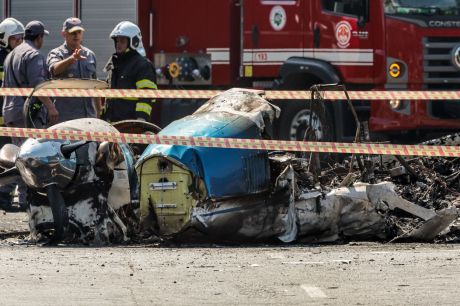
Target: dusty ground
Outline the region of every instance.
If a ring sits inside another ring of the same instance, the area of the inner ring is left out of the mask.
[[[241,304],[265,304],[282,305],[303,304],[326,305],[460,305],[458,291],[460,280],[460,245],[352,243],[345,245],[319,246],[280,245],[242,246],[218,246],[214,245],[190,247],[126,246],[101,248],[81,247],[47,247],[20,245],[16,236],[8,238],[4,235],[0,241],[0,305],[57,305],[61,304],[98,305],[112,304],[135,305],[154,304],[158,305]],[[26,229],[25,214],[3,214],[0,210],[0,233],[7,227],[14,230]]]
[[[26,233],[28,230],[28,219],[26,213],[12,213],[6,212],[0,209],[0,246],[1,244],[1,240],[12,236],[14,237],[18,235],[18,233]]]

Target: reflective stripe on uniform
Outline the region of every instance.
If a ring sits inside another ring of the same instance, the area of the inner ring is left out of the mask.
[[[148,79],[144,79],[137,81],[136,84],[137,89],[158,89],[157,85],[155,83]],[[155,101],[156,103],[156,99],[152,99],[150,102],[154,103]]]
[[[138,101],[139,99],[135,97],[121,97],[117,98],[110,98],[106,99],[108,102],[115,99],[125,100],[132,101]]]
[[[0,79],[4,80],[3,79],[4,73],[3,71],[1,72],[0,73]]]
[[[153,82],[147,79],[143,79],[138,81],[137,80],[136,85],[137,89],[142,89],[146,88],[151,89],[158,89],[156,84]]]
[[[4,123],[4,119],[2,115],[0,118],[0,125],[2,125],[3,127]]]
[[[143,112],[147,114],[147,115],[151,115],[150,114],[152,110],[152,105],[151,107],[148,103],[138,102],[136,105],[136,112]]]

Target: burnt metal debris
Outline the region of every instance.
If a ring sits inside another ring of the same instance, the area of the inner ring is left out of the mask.
[[[300,241],[319,242],[328,242],[340,240],[375,239],[386,241],[404,240],[431,241],[435,239],[458,240],[456,223],[459,190],[457,173],[460,169],[458,159],[434,158],[405,159],[398,157],[388,158],[356,155],[339,163],[330,165],[315,152],[299,157],[291,153],[158,145],[150,145],[137,163],[136,168],[140,176],[141,227],[144,235],[151,235],[165,238],[185,236],[191,232],[196,232],[211,238],[221,240],[255,240],[275,237],[284,242]],[[165,135],[253,138],[263,139],[272,125],[278,110],[260,97],[256,91],[230,90],[212,99],[194,114],[177,121],[166,127],[160,134]],[[353,108],[343,85],[319,85],[312,88],[312,99],[309,103],[323,103],[321,90],[344,90],[344,97],[348,102],[349,107]],[[357,129],[355,141],[368,141],[368,132],[359,123],[356,115]],[[243,109],[253,116],[253,110],[264,110],[257,121],[234,111]],[[312,139],[316,134],[310,126],[305,133],[305,139]],[[264,119],[264,125],[260,124],[260,118]]]
[[[127,241],[136,231],[137,221],[133,210],[138,204],[137,177],[133,168],[134,156],[128,145],[103,142],[99,143],[95,142],[36,139],[30,138],[19,148],[11,145],[0,150],[0,164],[10,168],[0,175],[0,182],[5,183],[22,178],[28,187],[27,195],[30,235],[30,240],[55,243],[64,242],[77,242],[101,244]],[[49,129],[69,129],[91,131],[119,132],[113,126],[99,119],[77,119],[54,125]],[[8,151],[18,151],[14,156]]]
[[[91,142],[71,142],[29,139],[21,148],[6,147],[0,151],[0,164],[7,170],[0,175],[0,183],[8,183],[21,176],[30,187],[29,204],[30,238],[35,241],[49,237],[55,242],[106,243],[201,239],[216,241],[246,241],[277,240],[288,243],[296,241],[313,243],[358,240],[401,241],[460,241],[460,227],[458,208],[460,204],[460,158],[446,158],[374,156],[353,156],[349,157],[321,156],[316,153],[298,154],[287,152],[151,144],[147,148],[135,147],[135,154],[129,146]],[[163,129],[153,128],[149,132],[171,135],[266,139],[270,137],[279,109],[265,100],[262,92],[238,89],[232,89],[212,98],[193,114],[172,123]],[[74,129],[143,132],[150,129],[144,124],[122,123],[114,126],[96,119],[82,119],[63,123],[54,127]],[[321,90],[343,90],[349,107],[353,108],[344,87],[336,85],[314,86],[311,103],[323,103]],[[456,134],[432,141],[427,144],[460,145],[460,136]],[[368,141],[368,132],[355,115],[358,128],[355,141]],[[314,140],[317,134],[310,125],[305,132],[305,139]]]

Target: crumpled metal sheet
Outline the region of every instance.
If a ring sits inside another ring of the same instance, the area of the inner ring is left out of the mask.
[[[450,207],[445,209],[438,211],[435,216],[428,220],[419,227],[410,232],[407,237],[412,240],[421,241],[430,241],[434,240],[437,235],[444,231],[448,229],[451,224],[459,217],[459,213],[457,208],[453,207]]]
[[[438,211],[421,207],[404,199],[396,193],[394,184],[390,182],[383,182],[376,184],[355,183],[352,187],[344,187],[336,188],[325,195],[315,192],[301,194],[296,204],[299,228],[299,237],[303,237],[303,240],[318,242],[329,242],[347,238],[356,240],[371,239],[389,240],[402,239],[428,242],[433,240],[436,236],[449,229],[449,226],[459,217],[459,209],[452,207]],[[401,232],[393,220],[404,223],[411,220],[420,225],[409,232]],[[400,218],[396,216],[401,211],[413,216],[410,218],[406,217]]]
[[[384,239],[388,238],[385,230],[386,226],[386,222],[385,218],[379,211],[380,207],[378,202],[372,201],[369,195],[369,188],[371,187],[375,190],[386,190],[389,183],[377,184],[379,185],[360,184],[350,187],[343,187],[335,189],[325,195],[318,192],[314,192],[301,194],[298,201],[296,201],[296,206],[299,228],[299,236],[305,240],[319,242],[329,242],[344,238],[361,239]]]
[[[284,234],[286,229],[283,217],[288,210],[287,201],[273,202],[269,206],[265,198],[251,196],[249,197],[217,202],[199,207],[194,208],[192,218],[191,227],[196,229],[206,236],[215,239],[223,241],[252,241],[276,237]]]
[[[294,196],[296,183],[292,166],[288,166],[277,178],[275,190],[284,191],[284,197],[265,201],[261,199],[241,199],[218,203],[209,203],[194,209],[192,226],[197,226],[204,234],[208,234],[225,239],[242,237],[255,240],[264,238],[277,237],[280,241],[288,243],[299,239],[318,242],[329,242],[344,238],[362,239],[369,238],[388,239],[386,232],[386,220],[383,214],[379,212],[380,206],[378,201],[372,202],[368,195],[370,188],[371,196],[377,190],[389,191],[391,183],[387,183],[376,185],[362,184],[349,188],[338,188],[325,195],[318,192],[302,193],[297,200]]]
[[[257,240],[263,238],[276,237],[283,242],[292,242],[299,239],[305,242],[332,242],[343,239],[362,240],[389,240],[395,237],[395,228],[388,216],[397,212],[397,210],[412,214],[415,219],[419,218],[421,226],[402,238],[420,241],[431,241],[439,234],[447,229],[455,220],[458,216],[458,209],[452,208],[437,212],[416,205],[405,200],[396,194],[394,184],[387,182],[376,184],[357,183],[350,187],[344,187],[336,188],[326,194],[315,191],[302,193],[294,200],[295,181],[292,166],[288,166],[278,177],[276,188],[285,192],[282,202],[271,200],[267,201],[251,199],[252,205],[243,199],[208,205],[195,209],[193,215],[194,220],[190,225],[199,227],[204,234],[229,240],[243,237],[247,239]]]
[[[116,243],[128,241],[128,235],[133,233],[132,225],[136,226],[137,220],[133,212],[125,214],[124,210],[134,210],[130,203],[129,187],[127,170],[123,163],[117,166],[112,177],[100,177],[94,170],[94,156],[88,165],[80,165],[76,176],[78,183],[73,183],[61,192],[64,198],[69,219],[69,233],[63,242],[101,244]],[[28,197],[30,211],[28,211],[29,219],[30,237],[31,241],[42,241],[53,227],[53,215],[46,196],[31,190]],[[89,143],[89,155],[96,154],[96,143]],[[122,194],[123,196],[116,196]]]
[[[117,214],[114,209],[107,205],[105,199],[98,199],[102,202],[95,203],[91,197],[83,197],[77,203],[66,207],[69,218],[69,223],[72,230],[71,236],[67,236],[64,242],[85,243],[89,243],[97,245],[118,242],[125,242],[129,240],[127,235],[128,231],[127,227]],[[30,207],[29,213],[30,242],[39,241],[44,237],[42,235],[50,229],[53,223],[53,215],[50,207],[46,204],[40,205],[35,201]]]
[[[262,132],[268,123],[272,123],[274,119],[279,117],[280,113],[280,109],[276,106],[269,103],[259,95],[261,92],[252,90],[233,88],[213,97],[198,109],[194,114],[206,113],[225,112],[233,114],[247,118],[255,123]]]
[[[192,219],[189,226],[194,228],[206,235],[210,237],[225,240],[258,240],[278,237],[282,242],[291,242],[295,240],[297,236],[297,229],[294,200],[295,181],[293,168],[289,166],[277,177],[273,192],[269,194],[251,195],[243,197],[213,201],[205,201],[193,208]]]
[[[76,172],[68,186],[59,190],[64,199],[69,221],[69,228],[63,242],[101,244],[124,242],[135,232],[138,225],[137,217],[134,211],[136,208],[133,202],[138,198],[137,191],[137,177],[134,172],[132,151],[124,144],[108,150],[107,156],[98,156],[98,150],[103,146],[99,143],[90,142],[80,147],[75,153],[77,157],[77,163]],[[53,214],[46,196],[46,190],[36,189],[30,189],[28,193],[30,241],[43,241],[53,232],[54,224]],[[119,132],[113,126],[102,120],[91,118],[85,118],[64,122],[54,126],[50,129],[67,129],[95,131]],[[104,147],[110,148],[110,145]]]

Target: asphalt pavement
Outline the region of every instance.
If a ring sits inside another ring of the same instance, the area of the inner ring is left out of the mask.
[[[372,242],[357,242],[334,245],[225,245],[137,245],[102,247],[72,246],[49,247],[23,244],[21,233],[27,226],[25,213],[0,214],[0,305],[171,305],[324,305],[460,305],[459,289],[460,283],[460,244],[384,244]]]

